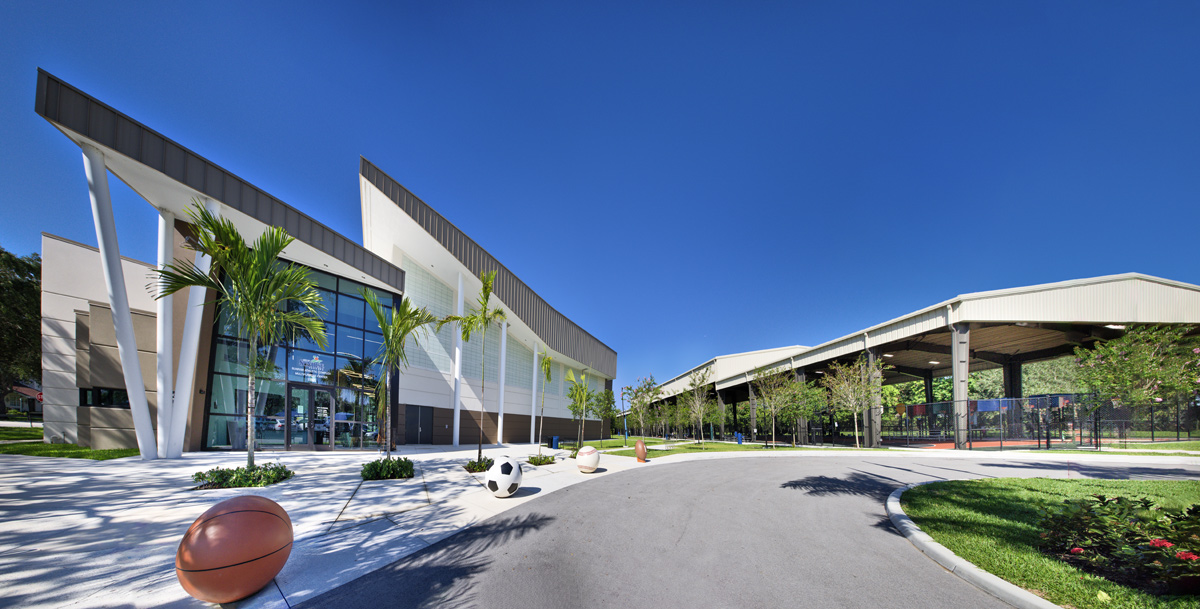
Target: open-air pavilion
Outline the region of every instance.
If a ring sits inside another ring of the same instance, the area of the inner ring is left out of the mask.
[[[961,295],[810,348],[793,347],[716,357],[660,385],[663,399],[669,399],[686,390],[691,372],[709,367],[713,370],[709,382],[714,383],[719,407],[724,413],[725,404],[754,400],[752,383],[756,370],[791,373],[801,380],[812,380],[825,371],[832,362],[849,362],[861,357],[886,360],[883,385],[924,380],[926,402],[933,402],[933,380],[940,377],[951,377],[953,390],[954,447],[965,448],[968,440],[968,376],[971,372],[1002,368],[1005,398],[1023,398],[1022,365],[1072,354],[1077,347],[1089,348],[1099,340],[1119,337],[1127,324],[1200,324],[1200,286],[1134,273],[1121,274]],[[877,402],[864,419],[867,446],[881,445],[881,404]]]

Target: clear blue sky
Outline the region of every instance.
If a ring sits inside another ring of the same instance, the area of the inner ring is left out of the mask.
[[[557,308],[619,352],[619,386],[649,374],[667,378],[714,355],[793,344],[814,345],[961,293],[1132,271],[1200,284],[1197,239],[1200,209],[1200,2],[727,2],[381,3],[377,6],[306,8],[297,3],[54,3],[9,1],[0,12],[0,246],[22,254],[39,250],[41,230],[95,243],[79,149],[33,112],[36,68],[40,66],[205,156],[349,237],[359,241],[358,154],[373,160],[472,236]],[[115,193],[123,254],[152,261],[155,212],[122,186]]]

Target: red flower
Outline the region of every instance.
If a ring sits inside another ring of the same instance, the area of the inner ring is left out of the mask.
[[[1084,549],[1079,547],[1075,547],[1070,550],[1071,555],[1072,554],[1080,554],[1084,552]]]
[[[1155,539],[1148,544],[1152,547],[1161,548],[1166,548],[1173,547],[1174,544],[1164,539]]]
[[[1196,560],[1200,559],[1200,555],[1190,552],[1186,551],[1176,552],[1176,558],[1182,560]]]

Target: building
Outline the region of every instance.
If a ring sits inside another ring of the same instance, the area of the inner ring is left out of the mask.
[[[393,440],[399,443],[472,444],[482,424],[485,443],[535,441],[534,417],[545,393],[545,435],[575,436],[567,405],[565,377],[585,378],[593,390],[610,389],[617,367],[617,353],[550,306],[512,272],[432,208],[370,162],[361,160],[360,181],[364,244],[357,244],[235,175],[40,69],[35,111],[82,149],[100,248],[92,248],[49,235],[44,236],[43,350],[45,437],[100,448],[139,445],[145,458],[176,456],[184,450],[245,449],[247,346],[234,333],[211,297],[195,289],[156,301],[147,289],[152,264],[119,258],[106,175],[112,173],[141,195],[159,213],[159,265],[181,258],[207,262],[183,246],[190,230],[186,209],[195,202],[233,222],[248,241],[270,226],[282,227],[297,240],[285,250],[282,260],[309,268],[325,299],[330,343],[324,350],[304,340],[262,348],[259,355],[274,364],[268,376],[257,381],[254,427],[257,446],[267,450],[352,450],[378,447],[380,430],[373,386],[380,371],[370,363],[380,344],[377,324],[364,306],[363,290],[373,290],[385,304],[405,296],[439,316],[463,312],[479,292],[481,271],[497,271],[495,302],[507,313],[508,323],[487,333],[487,349],[479,338],[464,343],[452,324],[409,347],[409,367],[391,383]],[[537,362],[547,354],[553,359],[549,383],[540,378]],[[606,434],[606,427],[593,419],[584,433]]]

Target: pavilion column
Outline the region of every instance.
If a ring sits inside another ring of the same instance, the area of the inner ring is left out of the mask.
[[[453,415],[452,444],[457,447],[460,443],[460,419],[462,394],[461,389],[462,377],[461,373],[463,344],[461,330],[456,324],[455,329],[453,366]],[[456,315],[462,317],[464,313],[464,289],[462,273],[458,273],[457,282],[457,300]]]
[[[720,390],[715,390],[717,403],[720,414],[720,429],[722,433],[723,440],[725,436],[725,420],[726,406]]]
[[[872,386],[877,388],[872,390],[870,398],[870,406],[864,414],[867,436],[865,445],[869,448],[876,448],[881,446],[882,409],[882,396],[879,383],[883,380],[880,377],[882,373],[873,367],[879,357],[879,348],[866,348],[867,363],[871,366]]]
[[[82,144],[84,163],[96,233],[114,326],[120,359],[140,454],[145,461],[158,457],[153,423],[149,410],[139,359],[117,237],[103,152],[88,144]]]
[[[506,362],[507,340],[507,332],[508,322],[502,322],[501,327],[498,378],[499,395],[498,402],[498,413],[497,444],[504,444],[504,407],[506,383]]]
[[[798,444],[803,443],[799,440],[803,437],[804,443],[807,443],[808,437],[808,427],[809,423],[808,419],[801,417],[799,420],[797,432],[799,436],[796,442]],[[802,384],[807,383],[807,378],[806,373],[802,367],[798,369],[794,368],[793,370],[795,381]]]
[[[756,400],[752,384],[748,382],[747,385],[749,392],[749,409],[750,419],[751,441],[752,442],[756,441],[757,432],[756,425]]]
[[[167,451],[168,458],[178,458],[182,456],[185,435],[194,391],[193,387],[200,340],[204,304],[208,291],[198,287],[189,287],[187,305],[181,340],[179,362],[175,379],[172,404],[173,408]],[[197,251],[195,256],[194,265],[199,272],[207,274],[211,267],[211,258]],[[205,200],[205,209],[216,217],[220,217],[220,204],[210,199]]]
[[[173,428],[172,421],[174,416],[186,416],[186,412],[177,415],[174,408],[173,389],[173,357],[174,353],[173,296],[160,296],[156,301],[156,387],[158,403],[157,454],[159,458],[171,458],[170,449],[170,435]],[[172,262],[174,234],[174,214],[166,209],[160,209],[158,228],[158,252],[157,268],[163,270]]]
[[[926,404],[934,402],[933,375],[932,369],[924,372],[923,376],[925,397]]]
[[[1015,361],[1004,364],[1003,369],[1003,379],[1004,397],[1009,398],[1019,398],[1023,397],[1023,386],[1022,365],[1020,361]]]
[[[969,414],[968,401],[969,397],[968,386],[970,351],[970,325],[966,323],[956,323],[951,326],[951,343],[953,402],[955,443],[955,449],[967,449],[968,433]]]

